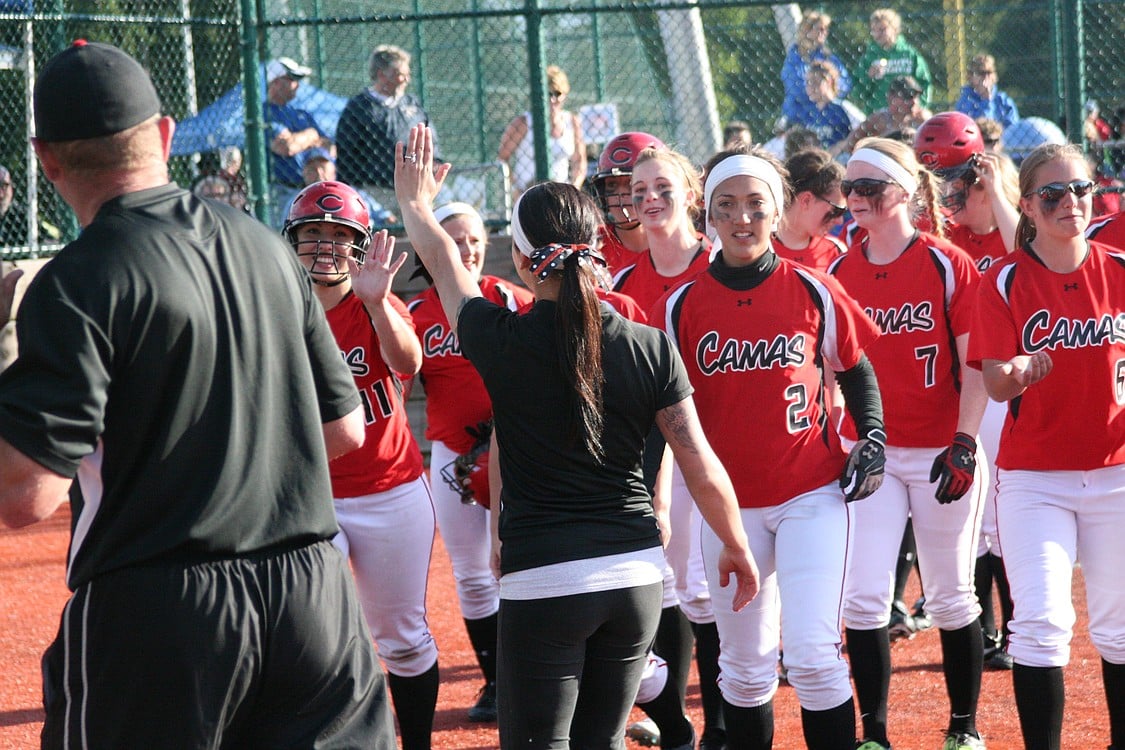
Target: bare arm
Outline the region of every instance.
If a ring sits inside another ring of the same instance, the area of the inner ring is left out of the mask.
[[[43,467],[0,438],[0,521],[12,528],[23,527],[45,519],[51,515],[66,498],[72,480]]]
[[[383,230],[374,235],[366,261],[361,268],[350,256],[348,262],[355,294],[362,301],[379,339],[381,357],[394,372],[406,375],[412,375],[418,372],[422,363],[422,352],[420,343],[413,328],[391,304],[389,297],[395,274],[402,266],[407,258],[405,252],[391,263],[395,240]]]
[[[451,328],[456,331],[460,309],[465,302],[481,295],[480,288],[460,260],[460,254],[454,242],[436,221],[432,209],[433,200],[450,168],[448,163],[440,165],[435,173],[433,165],[433,134],[430,128],[420,124],[412,128],[405,145],[395,144],[395,187],[404,226],[415,250],[434,280],[434,284]],[[416,160],[404,161],[404,154],[413,154]]]
[[[363,445],[365,438],[365,427],[362,406],[358,406],[350,413],[338,419],[323,424],[322,428],[329,461],[359,448]]]
[[[9,322],[13,305],[17,282],[22,277],[24,272],[20,269],[14,269],[0,276],[0,328],[3,328]]]
[[[1030,386],[1040,381],[1049,374],[1053,366],[1053,362],[1048,352],[1040,351],[1033,355],[1019,355],[1007,361],[987,359],[982,362],[982,376],[988,395],[996,401],[1007,401],[1020,395]]]
[[[999,162],[1000,157],[994,154],[982,153],[977,155],[976,171],[984,188],[988,195],[993,212],[994,219],[999,230],[1006,250],[1011,253],[1015,248],[1015,234],[1019,216],[1016,208],[1005,195],[1002,183],[1002,173]]]
[[[656,421],[681,470],[688,488],[704,519],[722,542],[724,547],[719,560],[720,586],[727,586],[732,573],[737,580],[737,589],[734,599],[734,611],[740,610],[757,595],[759,585],[757,567],[749,548],[734,490],[726,471],[708,443],[698,420],[693,401],[690,397],[678,403],[660,410],[656,416]]]
[[[586,155],[586,148],[582,134],[580,118],[576,115],[572,115],[574,138],[574,152],[571,157],[569,168],[569,180],[576,187],[581,187],[585,179],[587,162]]]
[[[961,371],[961,389],[958,413],[957,431],[973,436],[978,434],[981,421],[990,396],[986,391],[981,371],[968,367],[962,366]],[[967,361],[967,350],[969,334],[963,334],[955,339],[960,363]]]
[[[528,134],[528,124],[526,119],[522,116],[517,116],[508,125],[501,137],[498,158],[505,162],[509,161],[515,150]]]
[[[670,449],[665,445],[661,463],[657,474],[653,496],[653,504],[654,512],[661,534],[663,545],[667,547],[671,538],[671,521],[670,517],[672,484],[673,461]]]

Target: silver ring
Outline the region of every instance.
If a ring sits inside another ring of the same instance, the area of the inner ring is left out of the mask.
[[[415,152],[405,153],[403,157],[404,162],[408,162],[413,163],[417,161],[417,155]]]

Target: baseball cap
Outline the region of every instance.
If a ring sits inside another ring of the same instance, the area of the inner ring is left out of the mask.
[[[310,75],[312,71],[309,67],[301,65],[291,58],[282,56],[271,61],[267,64],[266,71],[266,77],[267,83],[283,76],[287,76],[296,79],[300,79]]]
[[[889,85],[888,92],[893,95],[897,94],[908,93],[919,95],[923,93],[923,90],[914,77],[907,75],[903,76],[898,76],[893,79]]]
[[[299,157],[302,168],[311,161],[318,159],[334,163],[336,162],[328,150],[322,147],[314,147],[302,152]]]
[[[132,127],[159,113],[161,105],[150,76],[136,60],[115,46],[79,39],[49,60],[38,75],[34,88],[33,105],[37,139],[44,142],[53,142],[95,138],[114,134]]]

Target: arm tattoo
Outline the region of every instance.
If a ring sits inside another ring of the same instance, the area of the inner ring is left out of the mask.
[[[661,410],[658,415],[667,433],[672,436],[672,441],[684,450],[694,454],[699,454],[699,448],[692,435],[690,415],[683,402],[672,405]]]

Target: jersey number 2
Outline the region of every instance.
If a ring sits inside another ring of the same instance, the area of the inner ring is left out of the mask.
[[[786,388],[785,393],[786,399],[790,404],[787,409],[787,429],[791,435],[809,429],[812,423],[806,412],[808,405],[807,391],[804,384],[794,384]]]

